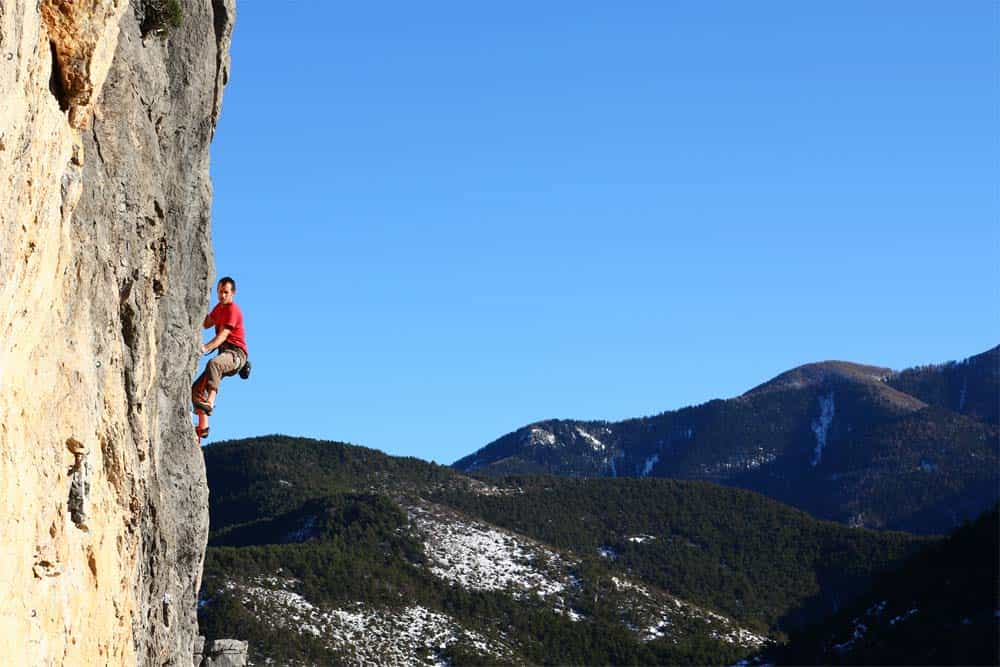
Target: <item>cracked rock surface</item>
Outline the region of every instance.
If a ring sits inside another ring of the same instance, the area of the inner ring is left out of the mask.
[[[29,664],[190,664],[197,632],[195,607],[208,529],[207,488],[202,457],[190,424],[189,392],[214,271],[210,239],[209,147],[227,78],[235,0],[181,0],[182,24],[165,32],[141,34],[139,20],[145,0],[5,0],[0,6],[0,315],[0,641],[0,656],[30,656]]]

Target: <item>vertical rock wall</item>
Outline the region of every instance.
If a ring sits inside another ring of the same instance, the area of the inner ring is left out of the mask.
[[[228,48],[234,13],[233,0],[181,0],[181,25],[165,32],[150,28],[151,0],[1,0],[0,5],[0,655],[22,664],[190,664],[196,629],[196,601],[207,534],[207,490],[203,461],[190,425],[188,396],[213,274],[209,222],[211,195],[207,155],[228,73]]]

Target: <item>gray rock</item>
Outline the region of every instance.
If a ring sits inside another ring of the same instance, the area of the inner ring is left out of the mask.
[[[196,603],[208,533],[208,490],[201,452],[193,435],[189,411],[190,385],[199,355],[200,323],[206,312],[214,271],[210,238],[211,183],[209,176],[209,147],[220,108],[222,86],[228,74],[228,49],[235,13],[234,0],[181,0],[183,23],[165,35],[142,34],[134,13],[124,13],[116,52],[89,131],[84,133],[83,193],[72,218],[72,234],[78,247],[93,249],[74,266],[80,298],[90,305],[92,321],[110,324],[95,334],[94,349],[120,349],[128,428],[112,446],[122,448],[121,466],[109,472],[118,480],[123,496],[134,499],[133,529],[140,540],[139,575],[133,584],[141,612],[132,619],[137,662],[158,665],[190,655],[197,631]]]
[[[87,530],[88,517],[87,508],[87,498],[90,492],[90,467],[87,459],[83,456],[79,456],[72,471],[69,495],[67,504],[73,523],[82,530]]]
[[[231,639],[218,639],[205,643],[201,667],[245,667],[248,663],[248,642]]]
[[[199,355],[202,319],[207,310],[214,271],[210,234],[211,185],[208,169],[209,148],[229,70],[228,48],[235,13],[233,0],[180,0],[181,25],[156,31],[140,25],[163,0],[0,0],[0,425],[0,533],[5,537],[0,574],[1,655],[28,656],[37,664],[91,664],[188,665],[197,634],[196,603],[208,533],[208,494],[203,459],[191,425],[189,388]]]

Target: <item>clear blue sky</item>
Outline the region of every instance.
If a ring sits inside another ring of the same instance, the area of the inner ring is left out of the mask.
[[[232,52],[232,75],[212,150],[214,247],[218,272],[236,277],[255,369],[252,381],[225,380],[213,422],[212,440],[278,433],[347,441],[448,464],[512,429],[543,418],[622,419],[734,395],[801,363],[837,358],[898,368],[965,357],[1000,343],[1000,163],[998,5],[994,1],[650,2],[361,3],[240,0]]]

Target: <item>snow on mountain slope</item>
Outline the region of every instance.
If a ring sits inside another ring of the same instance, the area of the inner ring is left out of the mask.
[[[528,440],[529,444],[534,445],[549,446],[553,446],[556,444],[557,440],[554,434],[547,430],[539,428],[532,428],[529,433]]]
[[[578,426],[576,429],[577,434],[591,445],[595,451],[603,451],[605,448],[605,444],[600,440]]]
[[[816,445],[811,463],[814,467],[819,464],[822,458],[823,449],[825,448],[830,427],[832,423],[835,411],[834,396],[832,391],[824,395],[822,395],[818,398],[821,410],[821,413],[817,419],[812,422],[811,428],[815,435],[816,439]]]
[[[611,582],[616,591],[625,594],[622,610],[627,626],[639,635],[644,642],[667,637],[677,640],[675,628],[680,622],[699,621],[709,626],[708,637],[746,648],[758,648],[768,641],[766,637],[739,626],[729,618],[646,586],[618,577],[612,577]]]
[[[454,585],[473,590],[506,590],[519,599],[536,596],[552,604],[553,611],[566,615],[574,621],[586,620],[574,607],[577,600],[588,593],[573,571],[581,562],[571,555],[563,554],[531,539],[481,522],[464,519],[456,513],[436,505],[427,503],[406,508],[413,526],[422,537],[431,572]],[[661,591],[634,582],[623,576],[613,576],[613,591],[623,624],[645,641],[667,638],[675,642],[679,639],[677,627],[689,627],[692,620],[708,625],[708,637],[744,647],[756,648],[767,642],[766,638],[741,627],[727,617],[701,608]],[[646,534],[628,539],[639,542],[655,538]]]
[[[312,603],[294,590],[298,583],[295,579],[276,577],[257,577],[247,583],[228,582],[225,588],[236,593],[257,618],[274,627],[301,635],[311,635],[342,655],[346,664],[369,665],[446,665],[439,653],[455,642],[474,649],[488,662],[503,661],[511,656],[510,648],[463,627],[459,622],[446,615],[415,605],[399,609],[371,609],[359,602],[350,608],[330,609]]]
[[[456,585],[473,590],[508,590],[517,598],[530,594],[545,598],[557,596],[579,585],[569,570],[576,562],[566,560],[557,553],[536,542],[482,523],[463,520],[437,506],[428,505],[407,507],[411,521],[423,538],[425,551],[431,563],[430,570],[437,576]],[[561,597],[557,597],[557,606],[562,607]]]
[[[654,455],[646,459],[642,469],[639,474],[639,476],[648,476],[652,470],[659,461],[659,454],[654,454]]]
[[[453,464],[456,470],[494,476],[547,474],[574,477],[659,477],[723,483],[761,493],[821,518],[855,525],[860,514],[868,527],[932,534],[944,533],[981,512],[997,499],[996,430],[1000,347],[962,362],[895,372],[887,368],[837,361],[808,364],[789,370],[740,395],[652,415],[612,422],[553,419],[535,422],[500,437]],[[933,477],[910,475],[921,458],[936,466]],[[982,465],[967,464],[972,454],[982,459]]]

